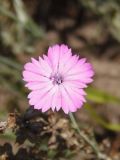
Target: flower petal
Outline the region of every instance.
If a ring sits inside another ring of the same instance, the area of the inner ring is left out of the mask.
[[[70,96],[69,97],[69,93],[68,93],[63,85],[60,86],[60,87],[62,95],[62,107],[63,111],[67,114],[70,112],[75,112],[76,110],[76,108]]]
[[[62,106],[62,98],[60,89],[57,85],[56,87],[56,92],[53,96],[52,103],[51,107],[54,112],[55,108],[58,112]]]
[[[24,76],[23,80],[27,82],[34,82],[35,81],[40,82],[38,81],[46,82],[47,81],[48,83],[49,79],[47,77],[43,76],[42,76],[39,74],[34,73],[27,71],[23,71],[23,78]]]

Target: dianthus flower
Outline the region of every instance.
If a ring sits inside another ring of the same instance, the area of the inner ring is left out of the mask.
[[[86,58],[82,58],[80,59],[78,55],[73,55],[70,49],[65,45],[55,45],[51,47],[49,47],[47,55],[43,55],[43,58],[39,57],[39,61],[33,58],[31,58],[31,62],[26,63],[24,67],[23,75],[23,79],[26,83],[27,82],[25,86],[32,91],[30,93],[28,96],[29,102],[30,105],[34,106],[35,109],[42,110],[42,112],[45,112],[51,108],[54,112],[54,110],[58,111],[61,109],[67,114],[70,112],[74,112],[78,109],[82,107],[84,102],[86,101],[85,98],[86,92],[85,94],[84,88],[86,88],[88,84],[92,82],[93,80],[92,78],[94,74],[94,72],[90,63],[86,62]]]

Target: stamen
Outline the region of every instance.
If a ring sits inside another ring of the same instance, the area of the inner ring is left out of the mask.
[[[55,86],[56,84],[59,85],[63,82],[63,77],[58,73],[55,74],[50,77],[50,81],[51,79],[53,83]]]

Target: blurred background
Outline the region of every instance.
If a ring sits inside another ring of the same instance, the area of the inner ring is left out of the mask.
[[[22,79],[22,74],[23,65],[30,60],[31,57],[37,57],[46,52],[49,46],[58,43],[64,43],[73,49],[73,53],[78,53],[82,57],[87,57],[88,59],[93,65],[95,72],[94,83],[87,89],[88,97],[87,95],[88,102],[83,108],[76,113],[79,123],[84,123],[90,127],[94,128],[94,131],[98,141],[102,142],[107,140],[111,144],[110,153],[115,155],[118,154],[120,147],[120,1],[118,0],[0,0],[0,119],[4,119],[8,112],[12,112],[15,110],[22,112],[29,107],[27,97],[28,90],[24,86]],[[2,136],[0,140],[2,143]]]

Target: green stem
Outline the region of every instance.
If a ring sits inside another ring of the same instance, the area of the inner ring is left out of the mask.
[[[81,132],[79,127],[75,119],[73,114],[71,113],[69,113],[69,114],[71,121],[73,124],[75,128],[79,134],[84,140],[85,141],[90,145],[96,154],[99,160],[100,159],[106,159],[106,155],[105,155],[100,152],[98,147],[96,143],[94,143],[82,132]]]

